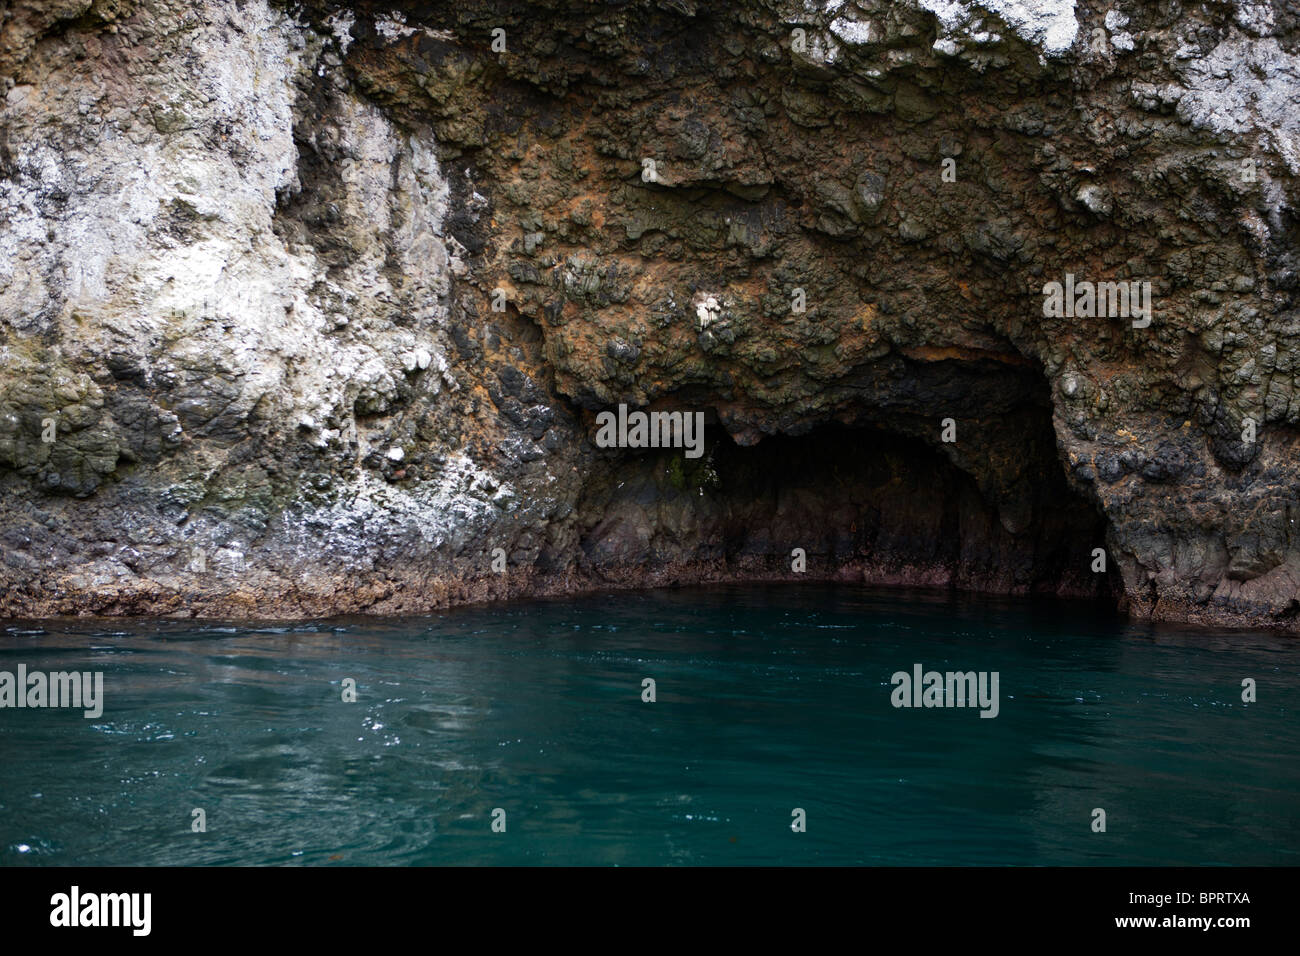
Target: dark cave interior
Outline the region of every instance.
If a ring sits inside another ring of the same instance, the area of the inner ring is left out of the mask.
[[[980,368],[947,362],[946,380],[963,384],[964,400],[950,403],[968,412],[954,423],[964,438],[950,446],[943,443],[938,419],[923,412],[924,402],[907,409],[861,406],[795,434],[769,435],[750,445],[737,444],[709,411],[705,454],[692,460],[679,449],[618,449],[599,453],[578,512],[584,570],[613,578],[650,574],[658,584],[712,577],[729,579],[795,577],[796,549],[802,549],[806,577],[903,586],[942,587],[995,594],[1054,595],[1114,602],[1122,589],[1109,558],[1106,573],[1093,572],[1094,548],[1105,547],[1105,521],[1099,510],[1069,485],[1057,452],[1044,381],[1026,370],[997,371],[995,388],[975,378]],[[997,396],[995,414],[974,400],[981,391]]]

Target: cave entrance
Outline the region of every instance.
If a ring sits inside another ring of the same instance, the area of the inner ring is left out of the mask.
[[[880,425],[881,407],[874,404],[840,422],[815,426],[798,435],[770,435],[751,445],[738,445],[714,419],[706,431],[706,454],[690,460],[680,450],[610,451],[597,455],[578,513],[583,570],[610,583],[651,586],[719,580],[845,580],[877,585],[935,587],[1003,595],[1042,595],[1103,600],[1113,605],[1121,592],[1110,560],[1105,574],[1093,572],[1095,548],[1104,548],[1106,522],[1097,509],[1068,484],[1058,456],[1045,381],[1017,373],[1013,398],[990,412],[988,405],[954,403],[952,407],[973,409],[967,418],[954,421],[959,439],[950,448],[941,443],[939,419],[932,413],[910,415],[906,409],[887,409],[892,428]],[[805,555],[806,571],[796,575],[797,548]],[[997,393],[983,377],[984,397]]]

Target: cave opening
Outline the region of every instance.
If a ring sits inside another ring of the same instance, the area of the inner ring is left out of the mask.
[[[692,461],[679,449],[599,453],[578,510],[583,570],[611,584],[656,586],[725,580],[837,580],[884,586],[940,588],[1000,595],[1047,595],[1095,600],[1115,607],[1123,587],[1109,555],[1098,572],[1097,549],[1105,549],[1106,521],[1097,507],[1069,485],[1058,454],[1044,380],[1015,371],[1016,392],[984,387],[985,396],[1013,396],[993,409],[970,398],[953,420],[959,438],[948,448],[940,437],[939,418],[920,411],[861,406],[826,422],[741,445],[710,411],[705,455]],[[946,377],[975,387],[969,370],[949,368]]]

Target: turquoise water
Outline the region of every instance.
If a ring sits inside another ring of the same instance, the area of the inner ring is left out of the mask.
[[[842,587],[784,585],[630,593],[456,610],[425,618],[260,626],[132,620],[0,624],[0,670],[103,671],[105,707],[99,719],[68,710],[0,709],[0,860],[5,864],[1298,864],[1300,853],[1300,642],[1255,634],[1135,626],[1076,605],[974,601]],[[918,663],[926,669],[999,672],[999,714],[990,720],[972,708],[894,708],[890,677]],[[1258,703],[1241,702],[1243,677],[1257,681]],[[205,810],[207,833],[192,833],[193,808]],[[642,679],[656,680],[656,702],[642,702]],[[1106,833],[1092,832],[1094,807],[1106,810]],[[342,702],[344,678],[356,680],[357,702]],[[806,833],[791,830],[794,808],[806,813]],[[491,829],[496,808],[505,811],[505,833]]]

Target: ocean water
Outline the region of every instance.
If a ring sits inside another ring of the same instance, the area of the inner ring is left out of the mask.
[[[0,863],[7,865],[429,865],[433,864],[786,865],[1292,864],[1300,855],[1300,642],[1272,636],[1129,624],[1085,605],[961,599],[925,593],[792,584],[622,593],[454,610],[422,618],[333,620],[284,626],[143,620],[0,622],[0,671],[101,671],[105,708],[97,719],[67,709],[0,709]],[[895,708],[891,675],[925,669],[998,672],[998,716],[984,719],[976,707]],[[1256,703],[1241,700],[1246,678],[1256,681]],[[343,702],[346,679],[355,680],[356,702]],[[655,680],[655,701],[643,701],[644,679]],[[1105,810],[1105,832],[1093,832],[1096,809]],[[200,807],[207,832],[192,831]]]

